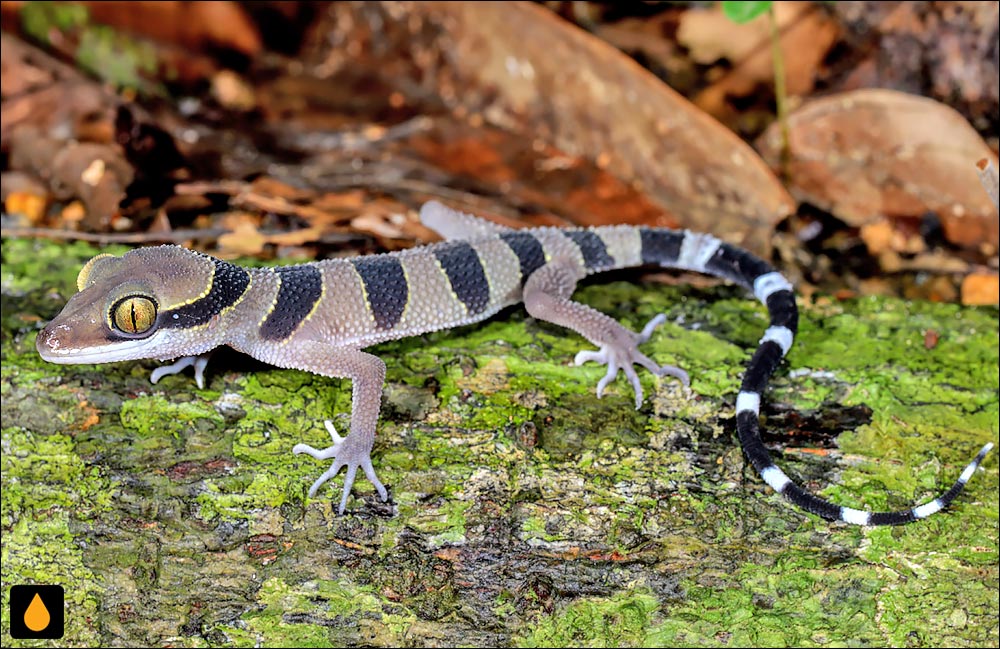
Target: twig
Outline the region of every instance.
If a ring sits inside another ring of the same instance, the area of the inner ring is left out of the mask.
[[[45,238],[63,240],[77,240],[103,244],[112,243],[144,243],[163,242],[174,243],[191,239],[215,239],[230,231],[222,228],[204,229],[184,229],[167,232],[119,233],[97,233],[51,228],[21,227],[2,227],[0,231],[0,235],[4,238]]]
[[[195,195],[200,196],[209,193],[216,193],[228,195],[235,195],[250,189],[251,184],[244,181],[223,180],[221,181],[195,181],[179,183],[174,187],[174,192],[178,195]]]
[[[388,143],[395,140],[404,139],[418,133],[429,131],[434,125],[434,121],[429,117],[421,115],[388,127],[371,124],[355,129],[331,133],[317,132],[303,135],[299,134],[283,135],[278,138],[279,144],[296,148],[303,151],[324,153],[341,150],[355,150],[381,143]]]
[[[114,243],[129,244],[162,243],[176,243],[192,240],[213,241],[225,234],[230,234],[232,230],[223,228],[185,229],[165,232],[125,233],[95,233],[51,228],[3,227],[0,231],[0,238],[45,238],[61,240],[76,240],[102,244]],[[365,233],[343,232],[325,232],[316,237],[314,243],[325,244],[342,244],[370,238]],[[290,232],[261,230],[262,237],[296,235],[295,231]]]
[[[787,115],[788,111],[786,81],[780,32],[777,21],[776,12],[773,4],[768,10],[772,51],[772,58],[777,119],[781,136],[780,157],[780,171],[782,177],[786,177],[790,158],[790,135]]]

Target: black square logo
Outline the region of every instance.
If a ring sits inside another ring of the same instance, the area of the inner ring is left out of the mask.
[[[10,590],[10,636],[16,639],[60,639],[64,632],[64,588],[58,585],[13,585]]]

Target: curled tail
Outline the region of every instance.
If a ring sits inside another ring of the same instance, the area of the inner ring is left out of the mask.
[[[930,502],[906,510],[891,512],[870,512],[836,505],[808,492],[795,483],[774,463],[761,438],[759,420],[761,396],[769,378],[791,346],[797,330],[798,314],[791,284],[770,265],[746,251],[725,243],[710,235],[655,228],[639,228],[642,263],[693,270],[729,279],[751,290],[769,311],[770,325],[765,331],[759,346],[748,364],[736,402],[737,430],[744,452],[766,483],[794,504],[825,519],[867,526],[904,524],[929,516],[948,506],[960,493],[993,445],[986,444],[948,490]]]

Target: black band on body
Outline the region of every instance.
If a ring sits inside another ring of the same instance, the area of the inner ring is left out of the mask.
[[[266,340],[283,340],[292,334],[311,312],[322,295],[322,277],[320,272],[314,265],[297,265],[299,266],[279,267],[276,271],[280,279],[280,285],[274,306],[260,327],[260,337]]]
[[[667,229],[640,227],[639,231],[641,243],[641,257],[644,264],[673,264],[678,260],[685,233]]]
[[[250,274],[244,269],[217,259],[213,259],[215,266],[209,290],[205,296],[193,302],[160,313],[161,328],[192,328],[205,324],[238,301],[242,297],[250,283]]]
[[[517,256],[520,264],[522,286],[529,276],[546,263],[542,244],[536,237],[528,233],[514,232],[500,234],[500,239],[504,241]]]
[[[408,301],[408,285],[402,265],[398,258],[390,255],[374,255],[350,260],[364,283],[368,303],[378,328],[385,330],[391,329],[399,322]]]
[[[615,261],[608,253],[604,241],[594,232],[590,230],[569,230],[564,232],[579,248],[582,254],[586,270],[600,270],[614,267]]]
[[[489,301],[489,284],[479,257],[475,250],[468,243],[457,241],[442,244],[434,247],[434,254],[449,279],[452,289],[458,297],[465,305],[470,316],[485,311]]]

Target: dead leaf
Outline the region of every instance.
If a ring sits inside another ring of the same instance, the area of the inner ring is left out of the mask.
[[[323,229],[318,227],[309,227],[293,231],[271,234],[263,238],[267,243],[282,246],[300,246],[309,243],[314,243],[323,235]]]
[[[963,305],[995,305],[1000,303],[1000,279],[996,273],[983,271],[970,274],[963,278],[961,289],[961,299]]]
[[[255,26],[237,3],[225,1],[219,2],[207,2],[159,1],[131,3],[124,12],[118,2],[98,1],[84,2],[89,8],[92,20],[167,43],[173,43],[192,49],[207,51],[221,47],[233,49],[249,56],[257,55],[262,46],[260,37]]]
[[[36,225],[41,222],[44,216],[47,203],[45,196],[32,193],[22,192],[12,192],[5,198],[5,212],[13,214],[19,214],[24,216],[31,225]]]
[[[253,110],[256,105],[256,97],[253,89],[243,77],[230,70],[222,70],[212,76],[211,85],[211,92],[220,105],[235,111],[241,111],[245,112]]]
[[[924,252],[927,247],[923,237],[917,232],[908,231],[907,227],[896,227],[909,224],[884,218],[871,223],[867,223],[861,226],[859,234],[871,254],[878,255],[888,252],[914,254]]]
[[[661,223],[712,231],[730,241],[767,254],[773,225],[793,209],[793,202],[775,176],[743,141],[618,50],[537,5],[524,2],[498,3],[429,2],[397,5],[333,3],[320,18],[304,48],[306,62],[329,75],[360,63],[378,70],[381,83],[392,82],[412,97],[435,96],[451,111],[522,136],[524,150],[537,145],[555,147],[567,155],[605,163],[603,169],[648,196],[662,212]]]
[[[869,89],[843,93],[809,102],[789,115],[791,156],[788,172],[790,190],[795,197],[828,211],[854,227],[873,223],[884,217],[920,220],[929,211],[939,216],[946,238],[954,244],[988,253],[997,250],[1000,234],[995,210],[979,183],[974,162],[982,158],[997,160],[984,141],[959,113],[934,100],[889,90]],[[772,125],[757,143],[762,154],[775,168],[779,163],[780,137],[777,125]]]
[[[735,118],[735,112],[730,106],[730,99],[747,96],[757,91],[760,86],[774,87],[774,73],[769,19],[766,15],[742,25],[735,24],[724,15],[718,3],[714,3],[708,8],[691,8],[682,15],[677,35],[678,40],[690,49],[691,56],[700,63],[710,64],[722,58],[731,62],[733,67],[694,98],[694,103],[719,119],[730,121]],[[786,92],[791,97],[806,95],[812,91],[823,60],[839,36],[839,27],[822,8],[812,3],[796,2],[777,2],[774,6],[785,70]]]
[[[3,32],[0,36],[0,54],[3,82],[0,86],[3,101],[0,107],[0,135],[6,148],[11,137],[19,128],[31,126],[52,137],[60,135],[65,139],[73,137],[81,139],[83,130],[106,132],[108,126],[98,127],[96,123],[111,124],[115,107],[119,100],[114,93],[96,81],[84,77],[81,73],[10,34]]]
[[[236,214],[231,214],[226,217],[233,217],[237,222],[231,231],[218,237],[218,256],[225,259],[230,259],[243,256],[255,256],[261,253],[267,241],[254,222],[253,217],[248,215],[242,215],[246,218],[235,219]]]

